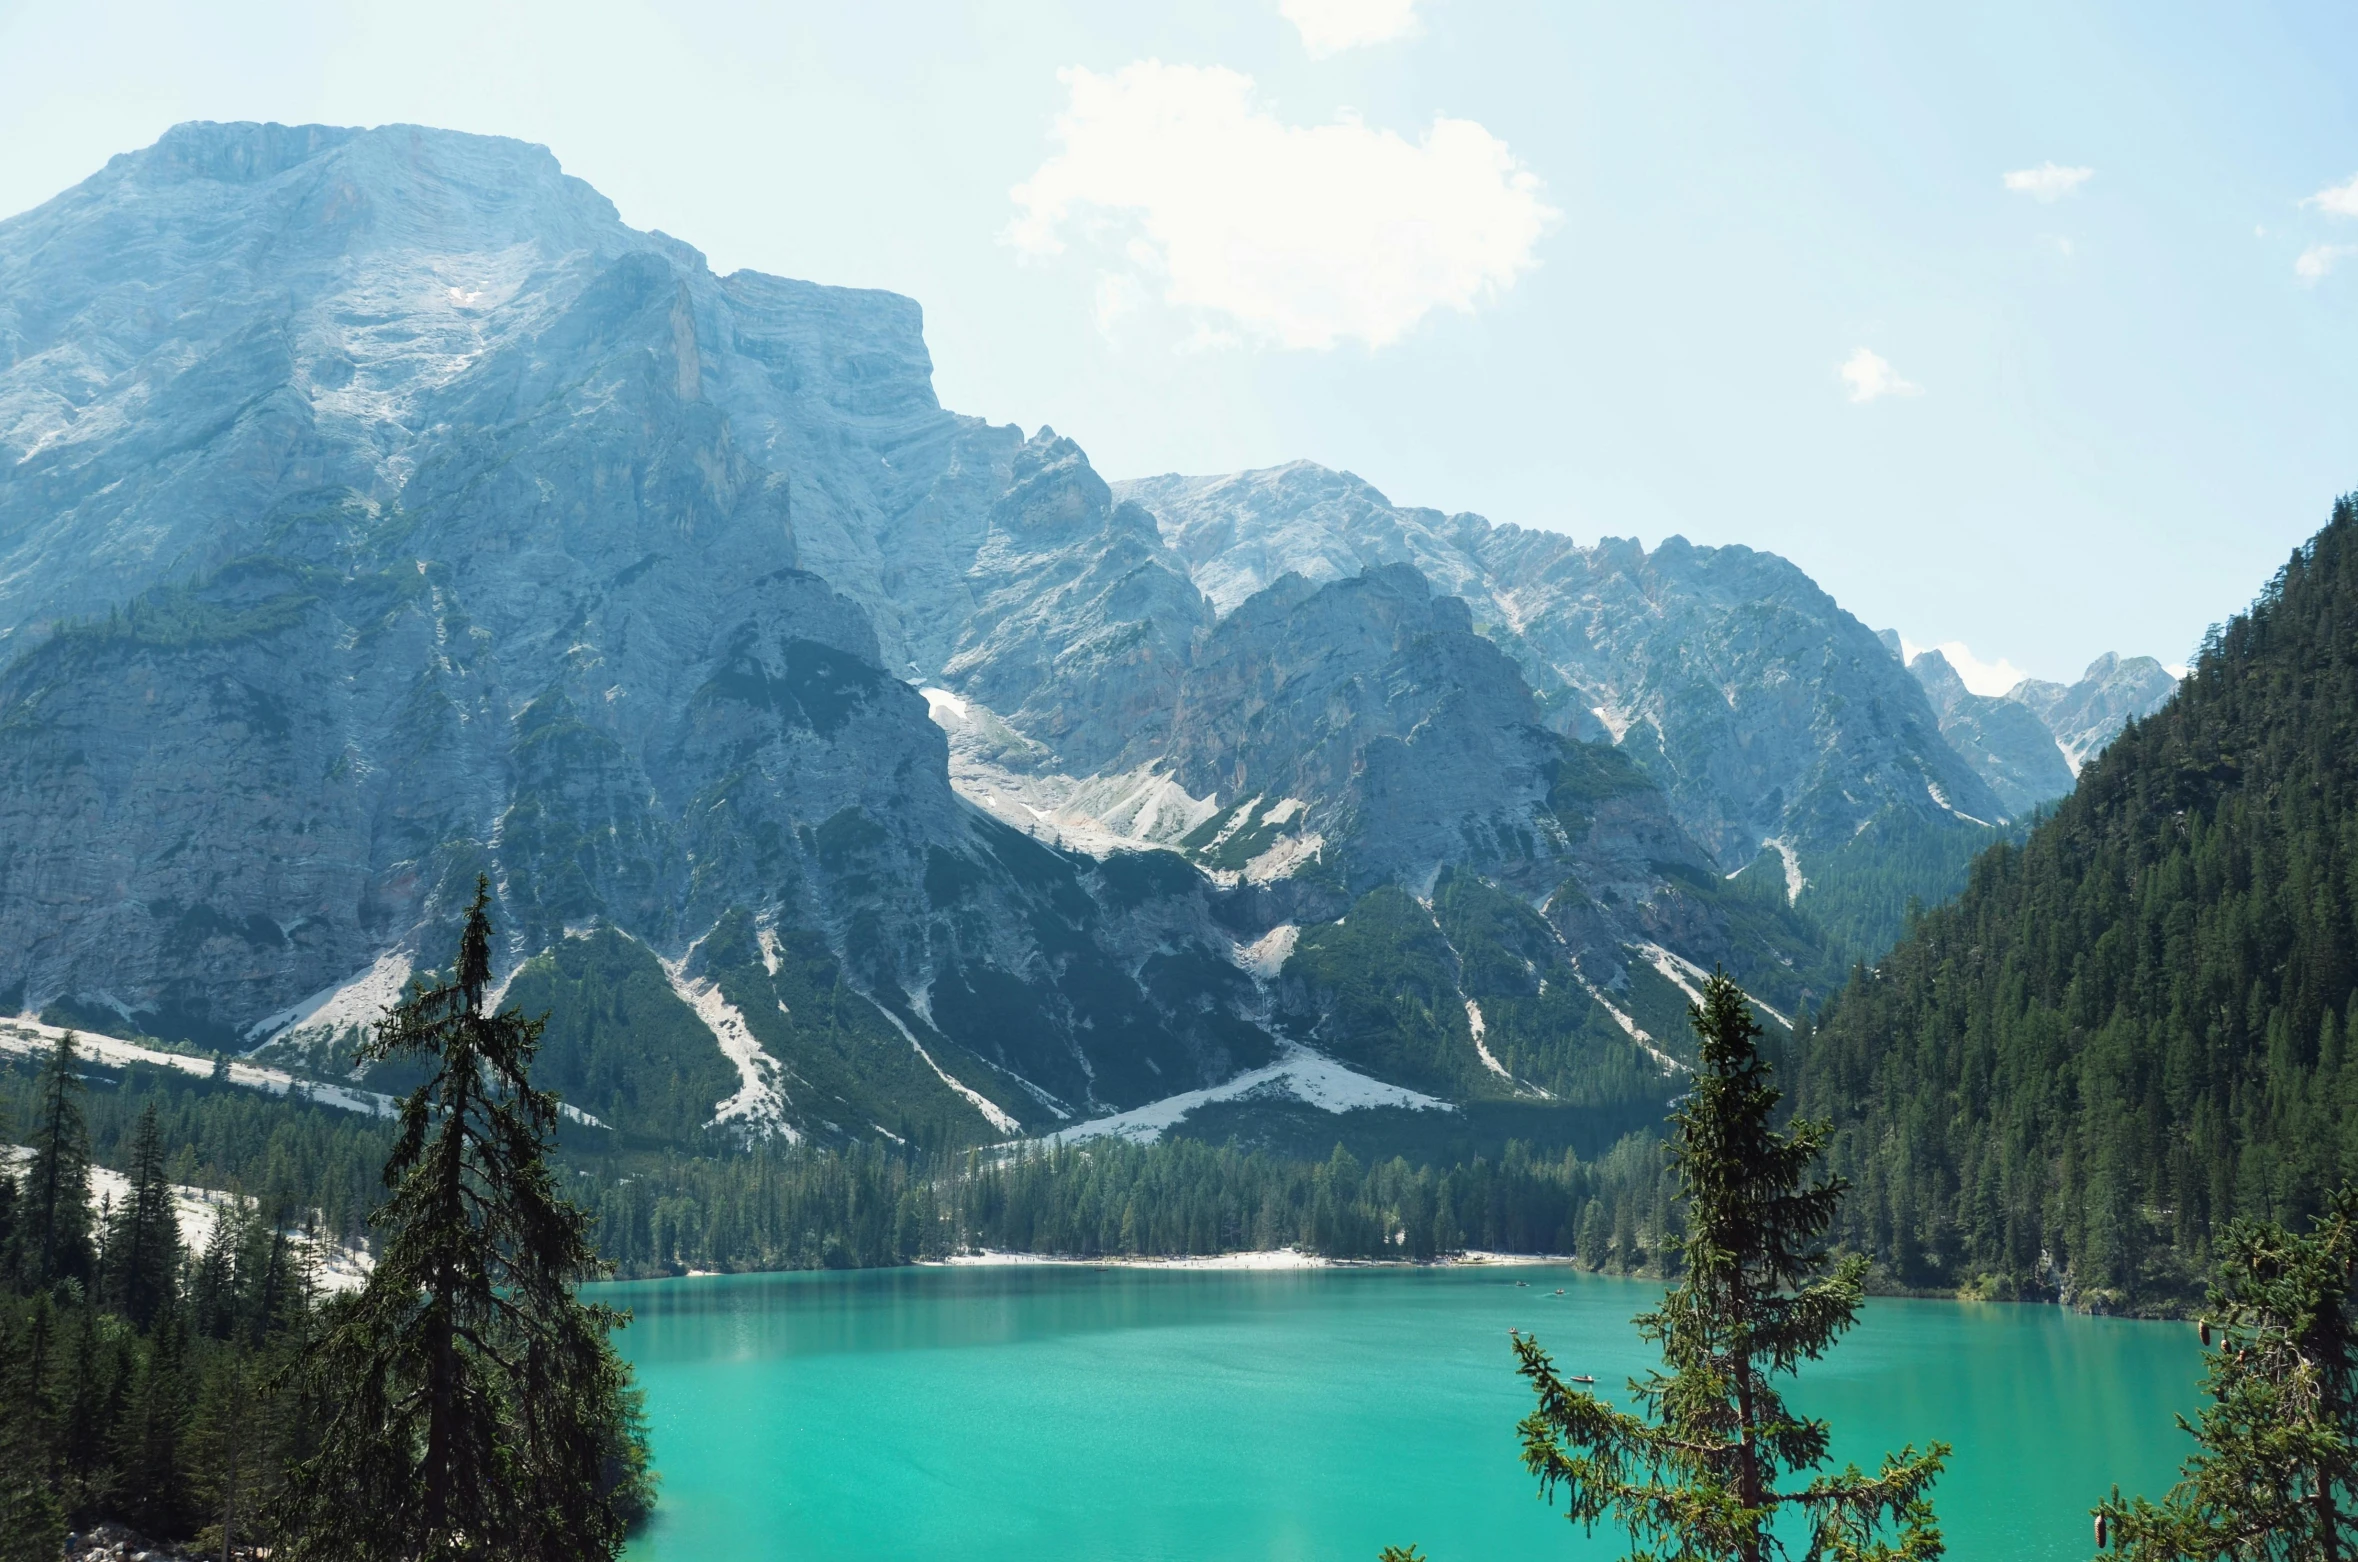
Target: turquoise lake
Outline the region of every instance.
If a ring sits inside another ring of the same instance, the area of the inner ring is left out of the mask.
[[[1614,1387],[1650,1363],[1627,1319],[1659,1297],[1660,1285],[1547,1268],[1353,1269],[1253,1272],[1014,1266],[698,1278],[597,1287],[600,1298],[637,1314],[621,1341],[643,1384],[663,1487],[658,1517],[630,1551],[634,1562],[727,1558],[1137,1559],[1141,1562],[1373,1558],[1383,1543],[1418,1543],[1432,1562],[1619,1555],[1618,1532],[1586,1536],[1538,1501],[1519,1464],[1514,1428],[1529,1399],[1508,1352],[1509,1327],[1536,1332],[1562,1366]],[[1952,1557],[2088,1558],[2088,1508],[2114,1485],[2159,1496],[2190,1446],[2171,1414],[2196,1408],[2198,1349],[2191,1327],[2079,1317],[2048,1307],[1872,1300],[1858,1327],[1804,1377],[1795,1401],[1835,1423],[1837,1457],[1872,1466],[1884,1449],[1941,1438],[1956,1448],[1936,1497]]]

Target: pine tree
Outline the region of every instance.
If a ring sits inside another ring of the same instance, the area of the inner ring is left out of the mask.
[[[240,1332],[242,1305],[241,1251],[247,1246],[250,1216],[235,1195],[217,1205],[214,1224],[203,1250],[191,1267],[188,1291],[188,1313],[191,1327],[200,1337],[226,1341]]]
[[[194,1514],[185,1471],[184,1448],[193,1403],[187,1332],[175,1308],[166,1307],[139,1362],[126,1409],[116,1428],[114,1463],[117,1479],[112,1511],[134,1527],[150,1534],[168,1536],[186,1533]]]
[[[21,1272],[20,1241],[22,1220],[18,1184],[11,1155],[0,1149],[0,1289]],[[5,1102],[0,1102],[0,1147],[14,1145],[12,1122]]]
[[[2358,1186],[2337,1190],[2307,1235],[2294,1235],[2272,1222],[2237,1220],[2226,1231],[2205,1314],[2204,1333],[2219,1336],[2210,1348],[2205,1389],[2212,1401],[2195,1424],[2178,1420],[2200,1443],[2180,1482],[2159,1505],[2141,1497],[2125,1504],[2117,1491],[2096,1509],[2101,1534],[2132,1562],[2208,1562],[2212,1559],[2340,1559],[2358,1557],[2358,1331],[2353,1331],[2352,1292],[2358,1265]]]
[[[614,1557],[647,1489],[629,1375],[608,1338],[624,1317],[577,1299],[574,1286],[603,1272],[589,1240],[587,1218],[560,1195],[543,1157],[554,1128],[555,1098],[528,1083],[541,1024],[512,1012],[485,1014],[491,955],[488,884],[480,882],[462,934],[455,981],[413,990],[361,1050],[363,1063],[416,1059],[429,1077],[401,1102],[401,1132],[384,1173],[392,1196],[372,1220],[383,1233],[381,1258],[360,1294],[331,1306],[328,1331],[307,1361],[314,1400],[324,1418],[318,1452],[299,1470],[283,1524],[289,1556],[415,1562],[498,1557],[504,1562]]]
[[[135,1133],[128,1174],[132,1186],[110,1221],[106,1240],[105,1289],[108,1304],[145,1332],[172,1300],[182,1258],[176,1196],[168,1175],[155,1105],[148,1104]]]
[[[44,1295],[16,1321],[0,1313],[0,1562],[52,1562],[60,1554],[66,1518],[49,1481],[53,1459],[48,1444],[50,1409],[39,1369],[46,1343],[35,1336],[51,1328],[50,1304]]]
[[[74,1032],[62,1032],[42,1070],[36,1088],[36,1117],[31,1137],[33,1153],[23,1178],[24,1230],[20,1239],[22,1271],[28,1288],[40,1288],[68,1278],[90,1283],[94,1269],[89,1192],[90,1149],[87,1127],[79,1099],[85,1087],[78,1071]]]
[[[199,1387],[187,1447],[187,1463],[192,1473],[196,1504],[209,1521],[200,1538],[202,1551],[228,1557],[241,1535],[252,1539],[250,1513],[256,1451],[268,1433],[266,1418],[258,1418],[256,1397],[249,1363],[242,1349],[216,1353]]]
[[[1671,1369],[1629,1386],[1643,1413],[1628,1414],[1568,1385],[1535,1338],[1516,1336],[1519,1369],[1534,1389],[1538,1405],[1521,1425],[1525,1462],[1547,1496],[1562,1487],[1571,1519],[1590,1528],[1607,1517],[1628,1530],[1636,1558],[1756,1561],[1783,1553],[1774,1525],[1788,1511],[1807,1519],[1809,1559],[1930,1559],[1943,1553],[1927,1493],[1949,1450],[1942,1443],[1886,1457],[1880,1474],[1824,1474],[1830,1429],[1788,1408],[1776,1383],[1822,1355],[1856,1320],[1866,1265],[1855,1255],[1827,1268],[1822,1242],[1846,1187],[1839,1177],[1807,1183],[1822,1155],[1826,1125],[1799,1121],[1780,1133],[1772,1124],[1778,1102],[1743,993],[1717,972],[1689,1016],[1701,1043],[1693,1086],[1671,1115],[1670,1158],[1686,1220],[1685,1276],[1657,1311],[1634,1320]],[[1796,1487],[1785,1476],[1815,1476]]]
[[[130,1372],[128,1345],[118,1339],[111,1350],[105,1333],[110,1326],[93,1304],[82,1306],[65,1362],[66,1381],[61,1395],[56,1453],[70,1505],[81,1507],[113,1485],[109,1456],[126,1399]]]

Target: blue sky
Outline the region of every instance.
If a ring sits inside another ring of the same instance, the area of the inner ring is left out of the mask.
[[[30,207],[182,118],[424,122],[543,141],[636,223],[688,238],[716,264],[899,290],[923,302],[945,405],[1077,437],[1108,476],[1229,470],[1305,457],[1360,472],[1396,499],[1575,533],[1747,543],[1792,557],[1868,623],[2046,677],[2068,676],[2107,648],[2180,660],[2206,624],[2239,609],[2358,474],[2357,8],[2251,5],[1596,5],[1479,0],[1261,0],[1179,5],[519,5],[0,5],[0,213]]]

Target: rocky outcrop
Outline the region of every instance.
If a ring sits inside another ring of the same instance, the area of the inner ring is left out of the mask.
[[[1907,665],[1926,692],[1939,719],[1942,735],[1998,797],[2010,816],[2019,817],[2070,792],[2075,774],[2054,734],[2027,706],[2012,699],[1972,694],[1942,652],[1936,649],[1918,653]]]
[[[1180,688],[1171,741],[1160,757],[1187,791],[1211,796],[1224,810],[1197,833],[1209,839],[1233,825],[1216,855],[1247,869],[1315,839],[1354,893],[1389,880],[1429,886],[1445,864],[1465,864],[1542,894],[1566,877],[1574,850],[1592,841],[1595,805],[1608,796],[1642,795],[1657,808],[1650,829],[1626,819],[1611,839],[1640,863],[1652,858],[1703,863],[1642,775],[1609,751],[1592,750],[1545,728],[1530,690],[1508,657],[1473,631],[1465,602],[1440,594],[1414,568],[1391,564],[1320,587],[1291,574],[1244,602],[1210,634]],[[1249,820],[1235,812],[1259,800]]]
[[[1573,736],[1609,735],[1661,784],[1679,821],[1727,872],[1745,867],[1769,844],[1792,854],[1802,873],[1879,821],[1966,832],[2006,811],[1972,768],[1946,745],[1925,695],[1864,627],[1786,560],[1741,547],[1699,548],[1673,536],[1650,554],[1633,541],[1608,538],[1588,548],[1561,534],[1494,525],[1478,516],[1398,506],[1358,478],[1302,463],[1222,478],[1157,477],[1116,485],[1116,493],[1154,511],[1164,536],[1217,606],[1229,611],[1288,570],[1320,584],[1377,564],[1407,563],[1469,607],[1475,627],[1511,654],[1541,698],[1549,724]]]
[[[2068,685],[2038,680],[2024,680],[2003,697],[2035,713],[2052,734],[2075,774],[2118,735],[2127,722],[2154,713],[2175,693],[2179,680],[2152,657],[2123,658],[2109,651],[2094,660],[2078,682]]]
[[[903,1060],[901,1097],[824,1090],[798,1130],[895,1120],[983,1136],[1210,1082],[1268,1055],[1233,980],[1176,992],[1156,959],[1234,970],[1203,889],[1143,896],[1115,870],[1006,832],[957,796],[924,697],[886,666],[969,649],[964,678],[1022,665],[1046,712],[1098,690],[1131,649],[1060,667],[993,591],[1078,614],[1135,586],[1117,534],[1160,548],[1140,515],[1116,512],[1075,451],[942,413],[932,398],[916,308],[902,299],[708,271],[686,245],[633,231],[537,147],[437,132],[192,125],[0,230],[0,305],[13,360],[0,379],[0,619],[14,653],[0,685],[0,991],[167,1036],[224,1044],[368,971],[389,947],[429,964],[477,871],[493,876],[511,966],[587,927],[619,928],[701,983],[695,952],[732,917],[775,940],[816,939],[834,974],[809,980],[867,1017],[821,1026],[809,1047],[882,1046]],[[1148,601],[1185,644],[1201,602],[1176,570]]]
[[[1116,504],[1077,446],[1045,429],[1017,452],[1009,471],[1009,487],[990,509],[986,531],[964,576],[975,603],[939,676],[943,686],[979,701],[1049,751],[1038,763],[1085,776],[1106,769],[1126,750],[1153,756],[1169,741],[1175,696],[1196,636],[1211,625],[1211,608],[1162,543],[1151,516],[1134,504]]]

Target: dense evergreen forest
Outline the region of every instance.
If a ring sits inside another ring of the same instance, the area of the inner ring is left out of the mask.
[[[572,1130],[557,1158],[568,1196],[594,1215],[598,1248],[623,1277],[714,1270],[884,1266],[985,1248],[1087,1257],[1184,1256],[1291,1245],[1332,1258],[1427,1258],[1468,1248],[1576,1255],[1593,1268],[1641,1269],[1675,1239],[1656,1138],[1634,1133],[1594,1159],[1538,1152],[1511,1141],[1497,1158],[1362,1161],[1340,1147],[1319,1160],[1184,1139],[1144,1146],[1118,1141],[1018,1153],[933,1153],[870,1145],[843,1151],[778,1146],[725,1156],[608,1148],[600,1134]],[[115,1077],[87,1066],[85,1109],[94,1164],[126,1168],[139,1122],[159,1123],[167,1182],[238,1191],[267,1210],[300,1210],[328,1238],[351,1246],[366,1238],[368,1213],[384,1195],[378,1172],[393,1141],[393,1125],[310,1103],[273,1099],[169,1070],[134,1067]],[[22,1064],[0,1071],[0,1112],[30,1123],[38,1110],[39,1073]]]
[[[650,1455],[631,1374],[609,1338],[628,1318],[577,1297],[578,1285],[607,1273],[590,1240],[591,1223],[548,1164],[559,1104],[529,1082],[538,1022],[486,1008],[492,935],[480,883],[452,981],[413,988],[364,1047],[364,1056],[412,1063],[420,1083],[396,1103],[395,1127],[325,1127],[284,1101],[270,1124],[225,1092],[171,1092],[109,1081],[99,1122],[121,1148],[126,1187],[94,1195],[91,1084],[70,1031],[10,1093],[0,1144],[23,1122],[27,1147],[0,1157],[0,1562],[54,1562],[71,1526],[129,1525],[126,1540],[195,1544],[207,1554],[299,1562],[414,1562],[419,1557],[613,1558],[654,1499]],[[353,1156],[374,1149],[382,1198],[364,1211],[374,1265],[357,1285],[324,1287],[318,1211],[279,1201],[334,1190]],[[186,1209],[173,1177],[222,1152],[259,1174],[270,1191],[262,1200],[231,1192]]]
[[[6,1121],[25,1125],[33,1153],[0,1180],[0,1562],[51,1561],[67,1524],[107,1517],[154,1536],[195,1538],[218,1547],[223,1523],[235,1525],[279,1499],[288,1463],[304,1450],[319,1416],[314,1397],[276,1390],[309,1340],[317,1314],[319,1244],[296,1235],[297,1211],[246,1200],[224,1201],[201,1248],[185,1246],[170,1165],[187,1157],[169,1145],[164,1115],[151,1098],[126,1125],[115,1113],[106,1118],[130,1184],[123,1197],[92,1202],[87,1188],[92,1136],[82,1109],[84,1083],[68,1057],[21,1082],[29,1110]]]
[[[1799,1109],[1836,1125],[1832,1162],[1857,1183],[1840,1231],[1908,1286],[2158,1307],[2189,1297],[2225,1223],[2236,1214],[2290,1221],[2318,1211],[2328,1188],[2358,1172],[2358,1071],[2352,1055],[2358,964],[2358,495],[2337,503],[2330,525],[2295,553],[2250,611],[2207,637],[2192,675],[2169,706],[2125,730],[2025,844],[1991,849],[1957,901],[1922,916],[1882,961],[1858,973],[1797,1047]]]

